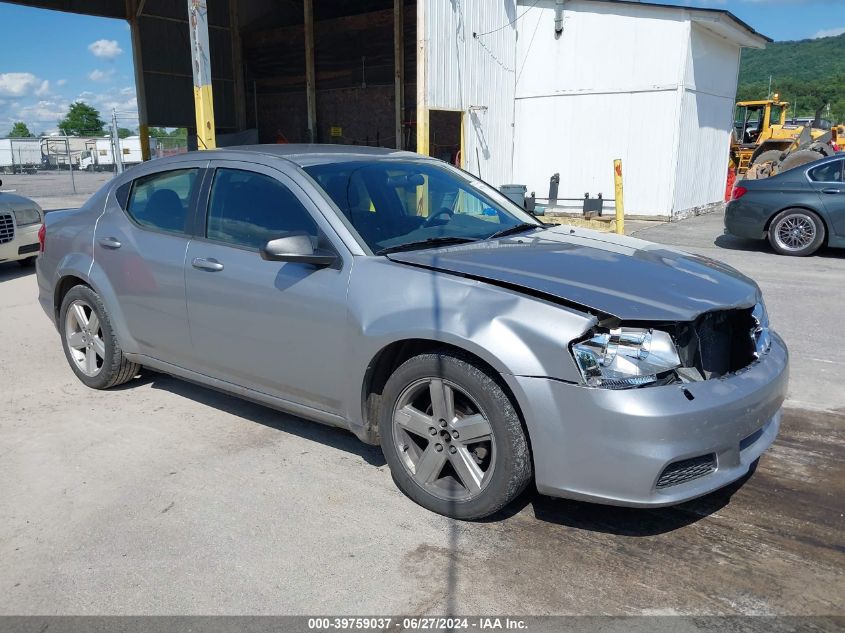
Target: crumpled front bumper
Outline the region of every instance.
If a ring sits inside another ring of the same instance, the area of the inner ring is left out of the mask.
[[[616,391],[570,384],[548,378],[505,376],[522,409],[531,439],[537,489],[543,494],[617,505],[652,507],[671,505],[712,492],[742,477],[776,438],[780,423],[780,411],[788,388],[788,352],[781,338],[773,334],[771,350],[748,368],[723,378],[692,383]],[[715,469],[701,477],[658,488],[660,476],[670,464],[711,454],[715,456]]]

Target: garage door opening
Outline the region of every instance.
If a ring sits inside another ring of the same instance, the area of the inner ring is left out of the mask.
[[[429,113],[429,152],[431,156],[445,161],[451,164],[461,167],[463,166],[463,112],[459,111],[431,109]]]
[[[305,0],[285,3],[241,2],[240,18],[247,107],[247,125],[258,129],[259,141],[263,143],[292,143],[311,142],[396,147],[415,150],[416,88],[416,5],[414,1],[374,0],[352,0],[341,3],[318,3]],[[313,54],[313,67],[307,57]]]

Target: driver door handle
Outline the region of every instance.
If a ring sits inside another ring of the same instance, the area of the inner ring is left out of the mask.
[[[199,269],[214,272],[220,271],[224,269],[223,264],[212,258],[194,258],[192,261],[192,267]]]
[[[110,249],[118,249],[122,245],[120,241],[113,237],[106,237],[98,240],[99,246]]]
[[[840,193],[840,189],[834,188],[827,188],[822,190],[822,193],[829,194],[836,194]]]

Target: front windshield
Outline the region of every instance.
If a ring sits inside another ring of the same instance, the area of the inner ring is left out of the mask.
[[[540,223],[493,189],[470,175],[447,165],[425,160],[391,160],[348,162],[315,165],[305,168],[335,203],[368,246],[376,253],[413,247],[441,245],[450,241],[458,242],[485,239],[495,234],[527,223],[539,227]]]

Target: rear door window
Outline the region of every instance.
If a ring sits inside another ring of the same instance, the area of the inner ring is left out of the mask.
[[[189,168],[156,173],[141,177],[134,181],[126,208],[130,216],[141,226],[170,233],[179,234],[186,234],[186,222],[191,201],[196,188],[199,184],[199,168]]]
[[[837,160],[817,167],[810,170],[808,174],[811,180],[818,182],[843,182],[843,165],[845,165],[845,161],[841,160]]]

